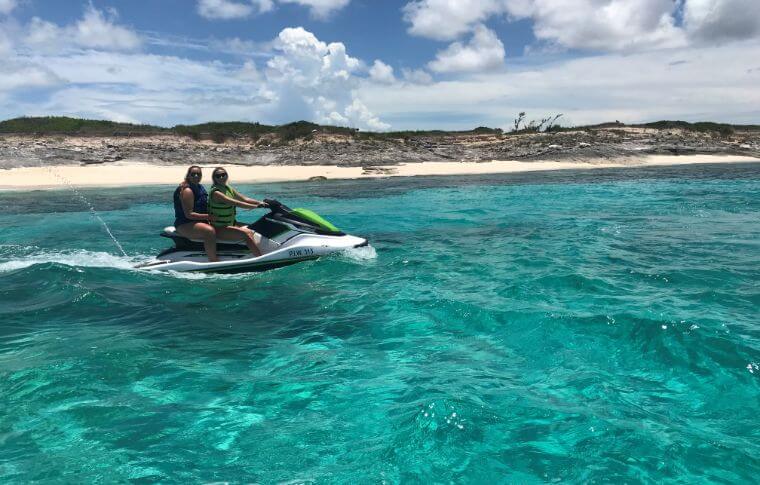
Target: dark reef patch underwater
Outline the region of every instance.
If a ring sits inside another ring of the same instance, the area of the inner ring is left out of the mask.
[[[370,239],[373,249],[259,274],[191,277],[135,271],[131,266],[154,255],[168,244],[156,234],[172,221],[171,187],[83,190],[130,255],[124,259],[82,203],[66,192],[0,193],[0,480],[4,483],[51,482],[357,482],[683,482],[751,483],[760,475],[760,196],[760,164],[738,164],[493,176],[416,178],[245,186],[245,192],[316,210],[340,227]]]

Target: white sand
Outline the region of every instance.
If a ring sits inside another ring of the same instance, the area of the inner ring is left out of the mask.
[[[639,159],[614,161],[607,160],[567,161],[497,161],[477,163],[473,162],[439,162],[407,163],[394,166],[376,167],[370,171],[365,171],[360,167],[345,167],[318,165],[310,166],[248,166],[226,165],[232,184],[263,182],[301,181],[320,176],[330,179],[353,179],[398,176],[453,175],[511,173],[571,169],[591,169],[717,163],[760,162],[760,158],[736,156],[697,155],[685,156],[664,156],[644,157]],[[0,170],[0,190],[43,189],[60,188],[67,184],[79,187],[94,187],[177,184],[185,175],[186,167],[158,165],[124,161],[102,165],[33,167],[5,169]],[[209,184],[212,166],[204,167],[204,183]]]

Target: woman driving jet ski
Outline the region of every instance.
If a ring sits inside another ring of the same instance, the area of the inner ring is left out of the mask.
[[[225,240],[242,240],[251,251],[254,256],[261,256],[261,252],[254,239],[254,232],[243,224],[236,222],[236,211],[237,207],[248,209],[263,208],[269,207],[266,203],[244,196],[228,184],[228,175],[225,169],[221,167],[217,167],[212,174],[213,185],[210,191],[210,198],[208,206],[209,213],[212,217],[212,223],[216,232],[216,237]]]
[[[264,203],[241,195],[227,183],[227,172],[222,168],[216,169],[211,199],[200,184],[201,170],[197,165],[188,169],[185,181],[174,192],[174,205],[177,219],[174,227],[166,227],[161,235],[173,240],[174,246],[164,250],[153,260],[137,265],[139,269],[162,271],[232,273],[263,271],[290,265],[369,245],[367,239],[345,233],[317,214],[307,209],[292,209],[275,200],[265,199]],[[237,207],[247,208],[266,207],[270,210],[251,225],[240,227],[235,219]],[[263,250],[266,254],[257,257],[254,248]],[[223,235],[231,232],[234,236],[231,240]],[[201,240],[206,250],[206,254],[201,253]],[[217,242],[222,245],[217,252]],[[249,250],[255,256],[248,256]],[[215,223],[221,227],[215,228]]]
[[[214,218],[208,214],[208,195],[204,187],[200,183],[202,176],[202,169],[198,166],[194,165],[189,167],[184,180],[176,189],[173,196],[175,215],[175,220],[174,224],[177,234],[190,239],[199,239],[203,241],[205,250],[210,262],[218,261],[216,249],[216,233],[215,228],[209,224]]]

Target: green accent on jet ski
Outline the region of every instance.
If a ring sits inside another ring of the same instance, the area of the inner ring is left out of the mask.
[[[341,232],[338,228],[328,221],[316,213],[308,209],[301,208],[297,208],[292,210],[292,214],[293,213],[325,230],[335,232]]]

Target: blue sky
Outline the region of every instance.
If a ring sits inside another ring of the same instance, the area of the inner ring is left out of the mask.
[[[407,26],[402,20],[402,9],[409,2],[398,0],[355,0],[324,18],[315,17],[309,9],[297,4],[283,4],[269,12],[250,16],[212,21],[198,14],[197,5],[190,0],[135,1],[118,0],[94,0],[90,3],[98,9],[114,8],[118,13],[119,22],[147,36],[158,34],[178,40],[196,40],[235,38],[264,43],[274,38],[286,27],[301,26],[326,42],[339,41],[349,45],[353,56],[364,59],[380,58],[401,67],[417,68],[425,64],[442,45],[439,41],[409,35],[406,31]],[[61,25],[75,23],[81,16],[86,2],[72,1],[39,0],[22,3],[18,8],[16,18],[29,22],[35,16]],[[494,19],[486,22],[510,48],[506,53],[507,57],[522,57],[524,47],[534,42],[530,21],[516,19],[510,22],[506,18]],[[215,59],[219,56],[191,49],[167,48],[150,44],[148,51],[171,55],[183,50],[183,55],[197,59]]]
[[[615,120],[638,122],[660,119],[712,120],[742,123],[760,123],[760,10],[756,0],[163,0],[0,0],[0,119],[22,115],[57,114],[166,125],[217,120],[243,120],[279,123],[302,119],[374,130],[428,128],[460,129],[483,125],[508,127],[518,112],[525,111],[534,119],[562,112],[565,124],[581,124]]]

